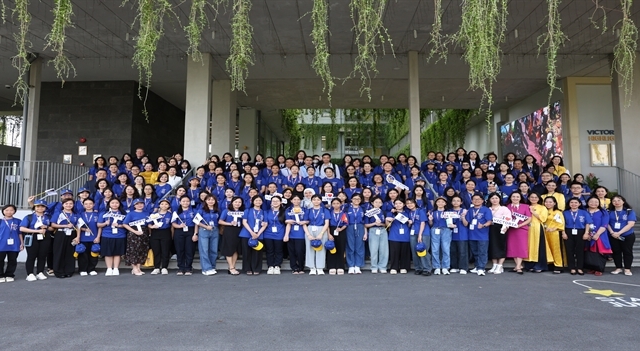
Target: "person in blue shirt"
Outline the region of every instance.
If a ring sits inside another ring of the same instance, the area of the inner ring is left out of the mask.
[[[307,177],[302,178],[302,184],[304,184],[305,188],[309,188],[313,189],[316,193],[320,193],[321,183],[321,178],[315,176],[315,172],[316,172],[314,167],[308,167],[307,170]]]
[[[485,269],[488,259],[489,235],[489,229],[492,223],[493,218],[491,210],[484,206],[484,200],[482,195],[477,194],[473,196],[473,206],[467,212],[462,221],[468,225],[468,232],[470,245],[472,253],[475,258],[475,268],[471,270],[471,273],[475,273],[479,276],[485,276]]]
[[[91,181],[95,179],[96,173],[100,170],[106,169],[106,163],[107,163],[105,158],[101,156],[99,156],[94,160],[94,164],[90,169],[88,173],[89,175],[89,181]]]
[[[316,252],[311,245],[311,240],[321,240],[323,244],[327,241],[327,233],[329,229],[329,224],[330,214],[328,209],[322,205],[322,198],[318,195],[311,196],[312,207],[305,210],[305,221],[309,223],[305,227],[305,266],[310,268],[310,275],[324,275],[324,271],[326,260],[326,251],[323,249]]]
[[[452,239],[450,248],[451,268],[450,272],[454,274],[458,272],[463,275],[467,274],[469,264],[468,249],[468,228],[463,219],[466,215],[468,209],[462,208],[462,200],[460,196],[454,196],[451,201],[451,211],[456,217],[452,219],[454,226],[452,229]],[[469,182],[474,182],[470,180]]]
[[[75,202],[74,207],[74,213],[79,214],[83,213],[84,211],[84,206],[83,204],[85,199],[90,198],[91,193],[88,189],[83,187],[78,190],[77,197],[78,198]]]
[[[180,207],[180,199],[184,196],[186,196],[186,188],[181,185],[176,188],[176,191],[175,196],[168,197],[167,199],[169,199],[171,207],[171,211],[176,212]]]
[[[445,194],[445,190],[450,187],[451,187],[451,182],[449,181],[448,174],[443,171],[438,173],[438,178],[437,182],[432,183],[432,185],[438,196],[444,196]]]
[[[326,263],[330,275],[344,275],[345,258],[346,238],[345,234],[348,223],[348,218],[346,214],[342,209],[342,201],[334,197],[331,202],[329,225],[328,241],[333,241],[335,244],[336,250],[335,254],[327,253]]]
[[[285,221],[285,210],[282,206],[282,201],[280,196],[273,196],[270,202],[269,207],[264,209],[265,221],[267,224],[267,230],[263,233],[264,237],[264,242],[266,249],[266,257],[268,269],[267,274],[270,275],[279,275],[281,272],[281,267],[283,259],[283,240],[286,228]]]
[[[637,220],[636,214],[624,197],[620,195],[616,195],[611,200],[609,208],[609,224],[607,228],[613,253],[613,257],[616,268],[611,274],[621,274],[624,267],[624,273],[627,277],[632,275],[631,269],[633,261],[633,248],[636,237],[633,229]]]
[[[73,199],[69,198],[62,201],[62,209],[54,213],[51,226],[57,230],[52,244],[53,250],[53,267],[54,273],[57,278],[67,278],[72,276],[75,270],[75,259],[73,255],[75,251],[74,245],[79,242],[76,230],[78,217],[73,211],[75,203]]]
[[[95,269],[98,262],[98,256],[94,257],[91,253],[91,248],[94,243],[99,243],[98,234],[98,227],[99,213],[95,208],[95,204],[93,200],[88,198],[83,201],[84,209],[78,217],[78,225],[80,241],[80,244],[84,245],[86,249],[84,253],[78,253],[78,265],[80,276],[85,276],[89,275],[94,276],[98,275]]]
[[[33,212],[23,218],[20,224],[20,230],[24,240],[27,236],[31,236],[27,241],[31,241],[31,245],[26,247],[27,255],[25,266],[27,274],[27,281],[46,280],[47,276],[44,273],[44,269],[52,239],[51,233],[49,230],[50,222],[50,218],[46,213],[46,201],[38,199],[34,201]],[[36,274],[34,274],[34,265],[37,259],[37,267]]]
[[[126,173],[119,173],[117,180],[113,185],[112,188],[117,197],[120,197],[123,193],[126,186],[131,184],[131,181],[129,177]]]
[[[385,184],[383,179],[381,175],[377,174],[373,176],[373,182],[372,186],[368,187],[371,189],[374,196],[378,196],[382,199],[385,199],[387,197],[387,193],[389,189],[387,185]]]
[[[395,212],[387,212],[386,223],[389,228],[389,247],[390,269],[390,274],[398,274],[396,273],[406,274],[410,267],[411,252],[410,247],[410,227],[413,224],[407,215],[404,206],[404,202],[399,199],[394,200]],[[403,223],[398,217],[406,218],[406,222]]]
[[[239,234],[240,234],[245,207],[244,202],[241,197],[233,197],[227,207],[222,212],[220,216],[219,223],[225,229],[222,229],[222,243],[221,254],[226,257],[227,262],[229,266],[228,274],[236,276],[240,274],[235,267],[237,261],[240,242]]]
[[[199,197],[201,190],[199,185],[200,181],[197,177],[191,177],[189,181],[189,187],[187,190],[187,196],[189,197],[190,201],[190,206],[194,209],[199,206],[200,202],[200,198]]]
[[[373,178],[375,174],[373,173],[372,169],[372,165],[369,163],[365,163],[363,166],[363,170],[359,177],[361,178],[359,180],[363,187],[371,187],[374,185]]]
[[[252,239],[263,241],[263,234],[267,227],[264,211],[262,210],[263,200],[260,196],[256,195],[251,200],[250,207],[244,211],[242,222],[242,228],[239,235],[241,241],[243,262],[242,269],[247,275],[259,275],[262,270],[262,249],[258,250],[248,245],[251,238]]]
[[[563,211],[565,222],[565,229],[562,234],[563,239],[565,243],[566,256],[568,261],[568,265],[571,275],[579,274],[584,275],[583,269],[584,261],[584,254],[585,246],[588,242],[590,230],[590,226],[593,222],[591,217],[587,211],[580,209],[580,201],[577,199],[570,199],[568,203],[570,209]]]
[[[301,199],[299,195],[293,195],[291,198],[291,206],[286,210],[285,223],[287,224],[283,241],[287,242],[291,269],[293,274],[304,274],[305,254],[305,236],[307,231],[306,226],[308,222],[305,218],[305,210],[300,206],[301,202]]]
[[[593,224],[591,225],[589,243],[587,249],[592,252],[596,252],[602,255],[611,255],[612,253],[611,245],[606,231],[610,220],[609,212],[605,209],[601,209],[599,198],[592,196],[587,200],[588,206],[586,209],[592,218]],[[602,276],[604,271],[591,270],[589,273],[593,273],[597,276]]]
[[[177,257],[178,270],[177,275],[192,275],[193,271],[192,265],[193,261],[195,248],[198,238],[198,228],[193,221],[196,214],[195,210],[191,208],[191,201],[189,197],[185,195],[180,198],[180,208],[174,214],[172,218],[172,225],[174,229],[174,241]]]
[[[428,191],[421,185],[416,185],[416,186],[409,196],[409,198],[414,200],[416,202],[416,206],[421,209],[425,210],[425,213],[429,211],[433,208],[432,192]]]
[[[214,178],[210,178],[210,182],[207,187],[210,193],[216,196],[219,203],[224,199],[225,195],[225,190],[227,189],[226,180],[225,176],[223,174],[219,174]]]
[[[510,196],[513,192],[517,190],[518,186],[518,185],[514,183],[514,177],[513,175],[509,173],[504,176],[504,184],[500,185],[499,188],[501,192],[507,196]]]
[[[346,254],[347,264],[349,268],[348,274],[361,274],[361,267],[364,266],[364,257],[365,253],[364,242],[366,239],[365,235],[366,235],[364,224],[364,210],[361,206],[363,198],[361,194],[355,194],[351,200],[351,204],[345,210],[348,220],[348,224],[346,232],[347,239]]]
[[[158,205],[158,212],[154,213],[150,215],[148,227],[150,230],[150,246],[152,250],[154,258],[154,270],[150,273],[153,275],[161,274],[168,275],[168,266],[171,255],[172,232],[171,223],[172,213],[170,200],[166,199],[160,199]],[[205,259],[201,250],[201,264]],[[216,251],[217,253],[217,244]]]
[[[362,193],[362,188],[357,178],[356,177],[352,177],[347,179],[347,187],[345,187],[344,192],[347,196],[349,200],[351,199],[354,194],[358,193]]]
[[[275,164],[273,165],[272,165],[270,169],[270,173],[268,176],[264,177],[264,179],[267,184],[274,183],[276,184],[278,192],[282,192],[284,183],[284,180],[280,172],[280,168],[279,165]]]
[[[386,215],[382,208],[383,202],[381,198],[377,196],[375,196],[371,199],[372,209],[365,212],[365,228],[367,228],[367,239],[369,248],[371,263],[371,273],[376,274],[379,272],[383,274],[387,274],[387,268],[389,257],[389,250],[388,233],[385,221]]]
[[[126,213],[128,213],[134,210],[134,200],[140,197],[139,193],[135,187],[131,185],[127,185],[124,189],[123,193],[120,197],[120,199],[122,206]]]
[[[141,270],[141,265],[146,261],[149,248],[149,238],[147,228],[147,218],[149,214],[144,211],[145,207],[144,200],[138,198],[134,200],[133,206],[134,210],[129,212],[123,221],[123,225],[127,231],[127,244],[125,256],[125,263],[132,266],[132,270],[131,272],[133,275],[140,276],[144,274]]]
[[[387,191],[385,202],[383,203],[382,210],[386,213],[390,212],[391,211],[395,208],[395,200],[397,199],[401,199],[400,197],[400,193],[397,189],[393,188],[394,189],[389,189],[388,193]]]
[[[294,164],[293,164],[290,169],[290,174],[284,177],[284,180],[283,185],[286,187],[294,188],[296,185],[302,183],[303,178],[300,174],[299,171],[300,171],[298,166]]]
[[[154,186],[150,184],[146,184],[143,188],[143,193],[141,198],[145,204],[144,208],[144,212],[150,214],[154,212],[157,206],[158,198],[154,190]]]
[[[215,269],[218,249],[219,235],[218,224],[219,214],[217,198],[213,195],[206,193],[202,205],[197,212],[201,217],[197,224],[199,228],[198,235],[198,251],[199,251],[202,274],[208,276],[218,274]]]
[[[239,189],[240,193],[238,194],[244,199],[242,200],[246,203],[250,203],[250,202],[253,197],[248,195],[250,194],[249,193],[250,189],[255,189],[256,187],[256,183],[254,177],[249,173],[245,173],[242,177],[243,182]]]
[[[344,181],[340,178],[335,177],[334,170],[333,168],[328,167],[324,169],[325,177],[322,181],[323,184],[330,183],[332,184],[334,191],[341,191],[344,187]]]
[[[473,180],[469,180],[465,183],[465,187],[464,189],[460,191],[459,195],[462,201],[462,208],[467,209],[468,209],[473,206],[472,205],[472,199],[474,194],[478,193],[476,190],[476,182]]]
[[[434,211],[431,212],[428,216],[428,222],[431,229],[431,238],[432,260],[434,271],[433,275],[438,275],[442,274],[447,275],[449,274],[450,258],[450,248],[453,223],[447,223],[449,222],[445,217],[447,204],[447,200],[443,197],[438,197],[435,201]],[[440,254],[442,251],[442,260]]]
[[[17,258],[20,251],[24,250],[24,245],[23,238],[20,234],[19,228],[20,230],[21,221],[13,216],[16,212],[16,207],[11,204],[2,207],[3,220],[0,223],[0,282],[13,282],[15,277],[14,273],[17,267]],[[7,258],[7,266],[5,271],[4,262],[5,258]]]
[[[423,236],[429,236],[430,229],[427,222],[426,210],[418,207],[416,202],[413,198],[406,200],[406,213],[412,224],[409,229],[410,243],[410,247],[414,264],[415,275],[420,275],[431,276],[431,258],[428,252],[430,245],[426,243],[426,240],[422,240]],[[425,243],[427,252],[425,256],[419,257],[415,247],[419,242]]]

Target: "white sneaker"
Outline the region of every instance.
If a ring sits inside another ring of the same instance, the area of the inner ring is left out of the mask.
[[[216,275],[217,273],[216,269],[212,269],[210,270],[211,274],[212,275]]]
[[[472,269],[468,272],[473,273],[475,273],[473,274],[477,273],[478,270],[475,268]]]
[[[407,274],[407,270],[405,269],[401,269],[400,272],[400,274]]]
[[[378,270],[376,269],[372,269],[371,272],[373,274],[377,274],[378,272]]]
[[[4,277],[0,277],[0,283],[2,283],[6,282],[6,279]]]
[[[355,274],[362,274],[361,269],[360,271],[360,267],[354,267],[354,270]]]
[[[442,270],[442,274],[445,275],[449,275],[450,273],[448,269],[444,268]]]
[[[280,275],[281,273],[280,267],[276,266],[274,269],[274,273],[272,274],[276,275]]]
[[[273,275],[274,273],[274,267],[268,267],[267,273],[265,274],[269,275]]]
[[[160,269],[155,269],[149,274],[154,275],[160,274]]]
[[[95,271],[93,271],[89,272],[90,277],[91,276],[95,276],[99,274]]]
[[[466,275],[467,273],[467,271],[465,270],[460,270],[460,274],[462,275]]]
[[[112,272],[112,275],[115,276],[119,276],[119,270],[118,268],[114,268]]]
[[[380,273],[383,274],[387,274],[387,270],[385,269],[380,269]]]
[[[86,272],[80,272],[80,276],[88,276],[88,273]]]
[[[451,268],[450,273],[456,273],[460,271],[459,269],[452,269]]]
[[[316,270],[317,274],[318,275],[325,275],[325,273],[323,269],[318,269]]]
[[[477,273],[478,276],[485,276],[485,271],[483,270],[478,270]]]
[[[398,272],[394,269],[391,269],[390,272],[391,275],[396,275],[397,273]]]
[[[502,274],[504,271],[502,265],[497,265],[495,270],[494,270],[493,274]]]
[[[7,282],[14,282],[15,279],[12,277],[6,277],[5,280]]]
[[[112,276],[113,274],[113,270],[112,268],[108,268],[105,274],[105,276]]]
[[[488,272],[493,274],[496,270],[498,266],[497,264],[493,264],[492,268],[489,270],[490,271]]]
[[[41,271],[40,274],[39,272],[37,276],[36,274],[36,278],[39,280],[45,280],[49,277],[45,276]]]
[[[162,268],[161,270],[161,274],[163,275],[167,275],[168,274],[168,270],[166,268]]]
[[[309,275],[316,275],[316,270],[315,268],[311,268],[310,271]]]
[[[355,274],[355,270],[354,267],[349,267],[348,272],[348,274]]]
[[[433,275],[439,275],[441,274],[441,270],[438,268],[436,268],[433,273]]]
[[[27,281],[32,282],[37,280],[36,276],[33,274],[29,274],[26,279]]]

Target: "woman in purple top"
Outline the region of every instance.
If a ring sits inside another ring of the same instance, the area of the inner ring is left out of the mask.
[[[514,271],[519,274],[523,274],[523,267],[522,263],[523,259],[528,257],[528,234],[529,224],[532,220],[532,216],[529,205],[522,203],[522,195],[518,192],[513,192],[510,196],[508,201],[507,208],[511,211],[513,218],[517,223],[517,227],[510,227],[507,232],[506,237],[507,253],[507,257],[514,258],[516,265]]]

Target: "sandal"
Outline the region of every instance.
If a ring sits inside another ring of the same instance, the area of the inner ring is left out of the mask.
[[[581,270],[579,270],[578,269],[577,274],[583,276],[584,274],[585,273]]]
[[[236,275],[240,275],[240,274],[239,270],[238,272],[235,268],[229,271],[231,275],[238,276]]]
[[[516,273],[520,275],[523,275],[523,271],[521,269],[517,269],[519,270],[516,270]]]
[[[616,269],[610,273],[616,275],[621,273],[624,272],[620,269]]]
[[[571,270],[570,273],[572,275],[576,275],[577,274],[575,270]]]
[[[336,275],[336,269],[330,269],[329,271],[329,275]]]

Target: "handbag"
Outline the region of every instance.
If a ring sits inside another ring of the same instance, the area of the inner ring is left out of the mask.
[[[149,249],[146,261],[145,262],[143,265],[145,267],[154,267],[154,258],[153,251],[150,249]]]
[[[584,253],[584,267],[587,269],[594,270],[598,272],[604,272],[607,259],[603,255],[598,252],[598,248],[596,244],[596,251],[594,252],[588,249]]]

